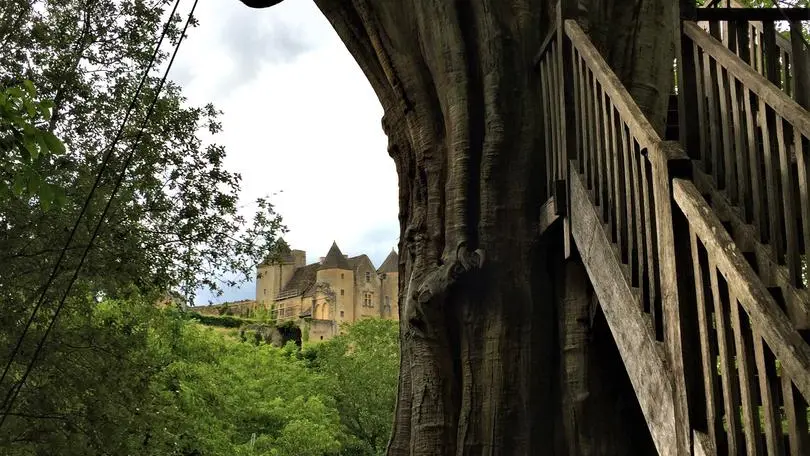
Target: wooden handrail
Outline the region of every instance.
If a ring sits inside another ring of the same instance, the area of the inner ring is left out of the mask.
[[[687,218],[692,229],[705,245],[718,269],[725,275],[740,303],[750,317],[753,325],[767,343],[798,389],[806,398],[810,397],[810,348],[772,297],[763,283],[752,269],[712,209],[708,205],[692,182],[684,179],[673,179],[673,189],[675,202]]]
[[[804,109],[795,101],[740,59],[696,24],[692,22],[685,22],[683,28],[687,36],[705,52],[713,58],[743,84],[767,104],[780,116],[799,130],[806,136],[810,136],[810,113]]]
[[[662,140],[633,99],[623,84],[604,60],[601,55],[581,28],[574,20],[565,20],[565,31],[572,44],[580,54],[601,85],[624,120],[632,130],[641,147],[659,154],[659,145]]]

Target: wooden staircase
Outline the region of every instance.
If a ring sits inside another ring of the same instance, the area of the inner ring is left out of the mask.
[[[782,41],[778,48],[773,22],[742,20],[739,11],[713,11],[683,20],[678,65],[678,94],[671,97],[665,138],[660,138],[575,20],[562,20],[541,46],[538,64],[546,140],[544,146],[550,214],[539,223],[544,227],[563,219],[566,242],[579,252],[607,320],[659,454],[810,455],[810,292],[807,281],[806,263],[810,249],[810,114],[796,99],[798,80],[810,77]]]

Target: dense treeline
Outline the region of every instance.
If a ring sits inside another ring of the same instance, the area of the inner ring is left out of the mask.
[[[297,456],[338,454],[363,455],[382,454],[392,423],[398,365],[397,322],[368,319],[347,328],[346,333],[330,341],[308,346],[301,352],[293,343],[284,348],[240,342],[234,330],[214,330],[175,310],[159,310],[140,298],[101,301],[88,316],[75,315],[61,324],[60,343],[28,382],[40,393],[36,396],[26,395],[5,424],[0,437],[0,453],[12,456],[42,454],[75,455],[127,454],[136,455],[284,455]]]

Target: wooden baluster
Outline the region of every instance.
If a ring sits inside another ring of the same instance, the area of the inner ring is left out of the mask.
[[[621,253],[627,238],[627,226],[626,217],[624,213],[626,196],[622,178],[623,171],[623,163],[621,150],[622,134],[616,123],[617,112],[611,104],[611,128],[613,141],[612,142],[613,167],[615,194],[615,209],[617,228],[617,238],[616,243]]]
[[[588,121],[589,139],[589,151],[590,183],[591,194],[594,198],[594,202],[598,201],[598,172],[597,124],[593,107],[596,96],[594,89],[596,82],[596,78],[592,71],[588,69],[585,82],[587,95],[585,108]]]
[[[731,130],[731,124],[728,93],[726,89],[726,72],[719,62],[715,62],[716,66],[718,98],[719,104],[719,116],[722,144],[722,149],[723,158],[718,162],[722,163],[722,172],[716,171],[716,182],[722,182],[728,196],[732,203],[737,203],[737,196],[733,178],[734,174],[733,149]]]
[[[769,242],[774,260],[781,265],[784,257],[783,237],[781,226],[782,213],[780,200],[783,195],[780,189],[776,174],[778,164],[772,149],[775,142],[774,114],[767,106],[764,101],[760,98],[759,105],[760,126],[762,131],[763,152],[765,171],[765,181],[767,190],[767,215],[769,222]]]
[[[773,22],[767,22],[763,22],[763,52],[766,66],[765,69],[765,77],[778,87],[782,87],[779,73],[778,60],[779,53],[776,44],[776,30]]]
[[[582,120],[583,149],[582,152],[582,167],[584,171],[584,181],[586,189],[590,189],[590,163],[591,156],[590,139],[590,125],[586,109],[588,97],[588,87],[586,82],[588,70],[587,65],[582,60],[578,75],[580,91],[579,107]]]
[[[560,93],[562,85],[559,64],[559,42],[555,40],[551,43],[549,59],[551,68],[551,77],[553,90],[552,97],[555,102],[553,105],[555,108],[553,113],[554,117],[554,138],[557,145],[555,149],[557,151],[562,149],[563,139],[562,122],[563,114],[562,105],[560,101]],[[555,154],[552,160],[552,166],[554,170],[554,181],[564,179],[563,174],[559,172],[559,155]]]
[[[709,267],[707,255],[695,233],[690,228],[690,233],[694,275],[696,290],[696,301],[705,397],[706,403],[706,411],[709,435],[717,451],[717,455],[726,454],[727,438],[723,429],[721,405],[717,401],[722,400],[720,383],[717,368],[718,353],[716,332],[712,327],[712,314],[709,310],[707,297],[714,296],[710,287]]]
[[[554,184],[554,180],[552,168],[552,156],[557,153],[555,146],[552,141],[552,136],[549,132],[551,131],[551,108],[552,98],[549,93],[548,86],[548,70],[547,59],[543,58],[540,62],[540,84],[541,98],[543,101],[541,108],[541,116],[544,134],[547,191],[549,196],[553,195]]]
[[[756,393],[757,386],[754,373],[753,350],[753,344],[749,319],[747,314],[740,315],[739,309],[740,305],[733,291],[730,296],[731,316],[731,325],[733,330],[736,350],[736,358],[739,381],[743,420],[743,427],[746,447],[748,455],[762,454],[763,450]]]
[[[580,109],[574,109],[576,121],[576,151],[577,167],[576,172],[581,174],[584,160],[584,129]],[[581,70],[582,61],[575,48],[572,47],[572,51],[574,66],[573,76],[574,96],[574,106],[576,107],[580,106],[581,88],[579,78],[579,74]]]
[[[622,262],[629,265],[632,261],[632,257],[634,253],[634,217],[632,187],[632,177],[630,161],[630,140],[628,126],[622,121],[620,125],[621,131],[622,178],[621,183],[622,192],[625,194],[625,210],[624,219],[622,222],[626,235],[626,241],[622,247]]]
[[[716,266],[710,257],[709,268],[714,306],[714,312],[718,343],[724,406],[724,412],[728,441],[728,454],[733,455],[741,453],[742,445],[740,438],[739,407],[739,392],[735,372],[733,348],[731,336],[728,329],[728,312],[727,307],[728,291],[727,286],[720,287],[721,283],[725,286],[725,281],[720,283]]]
[[[600,90],[598,82],[594,76],[591,83],[592,97],[592,102],[589,107],[592,111],[592,115],[594,131],[595,178],[596,182],[594,194],[594,202],[599,208],[602,222],[606,223],[608,219],[607,214],[608,209],[605,202],[604,193],[606,186],[604,182],[604,164],[603,139],[604,135],[602,131],[601,115],[599,107]]]
[[[767,451],[769,455],[782,455],[783,445],[781,415],[779,408],[779,394],[780,382],[775,369],[775,359],[770,351],[765,349],[762,337],[758,333],[754,335],[754,350],[758,374],[763,415],[764,432],[766,439]]]
[[[644,248],[644,232],[641,203],[642,199],[640,184],[640,169],[641,151],[636,140],[631,136],[629,149],[630,157],[630,164],[631,172],[630,179],[631,185],[630,190],[633,203],[634,242],[633,247],[633,259],[631,259],[631,273],[633,285],[639,287],[641,295],[640,302],[643,311],[645,307],[645,299],[646,291],[644,288],[645,284],[642,276],[645,265],[644,262],[645,255]]]
[[[706,171],[711,174],[715,183],[719,189],[723,187],[723,180],[718,177],[720,146],[719,136],[721,129],[718,118],[717,78],[716,69],[712,58],[707,54],[703,53],[704,66],[704,86],[708,100],[708,122],[707,131],[710,141],[710,148],[709,155],[702,160]]]
[[[701,50],[697,45],[693,43],[693,47],[695,67],[695,78],[697,97],[699,139],[700,147],[699,152],[701,156],[692,158],[697,158],[704,163],[708,161],[709,153],[709,127],[707,119],[707,93],[704,89],[704,60],[701,54]]]
[[[802,266],[799,251],[799,239],[796,225],[797,215],[794,206],[794,188],[792,166],[785,139],[784,124],[782,117],[776,116],[775,121],[781,183],[784,222],[786,241],[785,258],[789,274],[789,282],[795,287],[799,287],[802,281]]]
[[[602,100],[602,111],[601,122],[603,127],[604,137],[605,167],[605,177],[607,184],[607,201],[605,205],[607,212],[607,217],[611,240],[615,243],[617,233],[615,211],[616,200],[614,187],[616,185],[613,172],[613,158],[612,149],[613,133],[610,127],[610,119],[608,116],[609,109],[612,113],[612,109],[609,98],[604,91],[601,96]]]
[[[806,261],[810,261],[810,165],[810,161],[806,155],[808,150],[803,146],[809,142],[798,132],[794,132],[794,151],[796,156],[798,172],[797,174],[798,180],[798,190],[801,203],[802,221],[802,227],[804,242],[804,252]]]
[[[753,207],[748,169],[748,150],[746,146],[746,138],[744,129],[743,120],[740,114],[740,106],[743,101],[737,92],[738,82],[733,76],[729,80],[729,90],[730,90],[732,122],[734,142],[733,165],[729,172],[736,170],[736,181],[738,188],[738,198],[743,218],[746,222],[750,223],[753,219],[752,211]]]
[[[806,412],[808,405],[807,400],[797,391],[788,375],[782,370],[782,393],[784,404],[784,411],[787,421],[787,430],[791,456],[805,456],[810,454],[810,435],[808,435],[808,424]]]
[[[647,267],[643,269],[643,278],[642,283],[646,284],[647,289],[644,295],[646,297],[645,308],[653,317],[653,322],[658,322],[660,315],[659,309],[656,305],[656,298],[658,294],[657,269],[657,240],[655,222],[653,215],[655,213],[654,198],[651,187],[652,177],[652,170],[651,163],[645,158],[649,155],[645,153],[640,159],[640,169],[642,202],[642,211],[645,243],[644,248],[646,255],[644,263]]]
[[[768,238],[768,226],[766,222],[767,218],[765,210],[766,204],[765,198],[762,191],[761,169],[760,165],[761,161],[761,156],[760,147],[757,141],[756,128],[756,122],[757,116],[754,115],[754,107],[752,103],[752,98],[750,90],[744,87],[743,90],[743,101],[744,105],[749,163],[747,163],[750,174],[750,178],[753,209],[753,222],[756,227],[760,237],[759,241],[767,242]]]

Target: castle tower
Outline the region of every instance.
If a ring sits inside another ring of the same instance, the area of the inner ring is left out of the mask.
[[[316,275],[316,281],[328,283],[335,293],[337,306],[335,314],[335,319],[338,324],[345,322],[351,322],[355,321],[354,273],[347,260],[334,241],[332,246],[320,265]]]
[[[268,258],[258,266],[257,270],[256,291],[256,301],[258,306],[266,309],[270,309],[276,297],[290,279],[297,268],[305,267],[306,259],[306,253],[302,250],[291,250],[285,246],[277,259]]]
[[[399,285],[399,264],[398,255],[393,248],[377,271],[381,284],[381,290],[380,295],[381,303],[380,307],[381,311],[381,317],[399,320],[399,303],[398,299]]]

